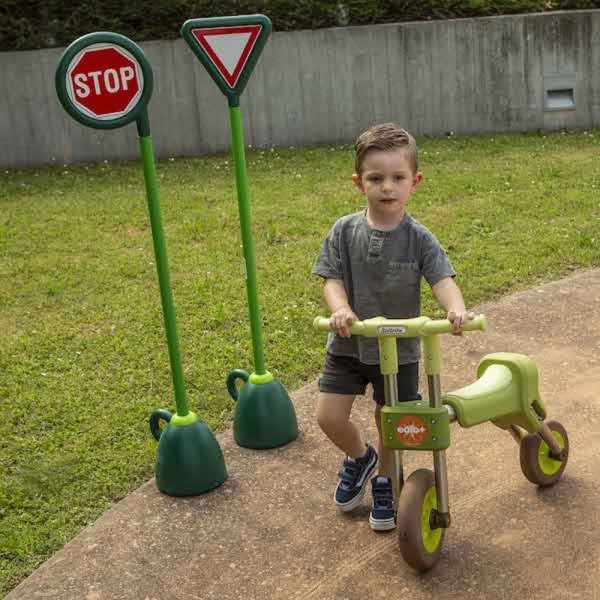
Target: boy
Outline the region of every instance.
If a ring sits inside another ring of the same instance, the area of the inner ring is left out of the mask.
[[[326,435],[346,455],[334,497],[335,504],[344,512],[352,510],[360,503],[368,481],[379,464],[379,475],[371,479],[373,502],[369,520],[372,529],[384,531],[396,528],[392,493],[390,452],[383,446],[380,429],[380,410],[385,401],[376,339],[350,336],[349,328],[353,321],[382,316],[389,318],[411,318],[419,315],[421,276],[426,279],[439,303],[447,312],[457,334],[472,314],[467,312],[461,293],[454,281],[455,273],[444,251],[432,234],[406,212],[407,201],[423,178],[418,166],[416,142],[408,132],[392,122],[371,127],[357,138],[355,145],[355,172],[351,178],[368,203],[364,211],[339,218],[325,240],[312,272],[325,279],[324,296],[331,313],[330,321],[335,333],[329,335],[325,365],[319,384],[320,392],[317,405],[317,421]],[[398,390],[400,400],[407,401],[418,399],[418,364],[421,344],[418,339],[398,339]],[[377,450],[365,442],[359,430],[349,419],[355,395],[363,395],[368,382],[372,384],[376,403],[375,417],[379,434]]]

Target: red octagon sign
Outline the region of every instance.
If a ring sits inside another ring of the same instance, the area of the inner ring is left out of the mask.
[[[67,70],[66,81],[67,94],[75,107],[87,116],[101,120],[113,120],[123,116],[133,109],[142,96],[144,85],[141,64],[125,49],[115,45],[101,43],[88,46],[73,58]]]

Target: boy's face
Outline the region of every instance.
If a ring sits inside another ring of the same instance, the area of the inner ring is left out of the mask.
[[[392,221],[403,218],[406,205],[410,196],[422,179],[422,172],[413,172],[406,148],[399,148],[394,150],[382,151],[369,151],[363,160],[361,174],[354,174],[352,178],[356,186],[367,198],[370,213],[375,218],[385,221]]]

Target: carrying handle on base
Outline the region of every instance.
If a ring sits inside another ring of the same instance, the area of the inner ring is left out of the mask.
[[[150,429],[152,434],[157,441],[159,441],[162,434],[162,430],[159,423],[161,419],[169,423],[172,417],[172,413],[167,410],[163,409],[156,409],[151,415],[149,421]]]
[[[239,394],[236,384],[236,380],[239,379],[243,380],[245,384],[250,377],[249,373],[241,369],[235,369],[228,374],[227,381],[227,388],[229,393],[232,398],[236,401],[238,400]]]

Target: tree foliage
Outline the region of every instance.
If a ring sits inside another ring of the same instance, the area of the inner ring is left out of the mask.
[[[63,0],[3,0],[0,4],[0,50],[25,50],[67,45],[82,34],[101,30],[121,33],[137,41],[178,38],[181,25],[189,18],[194,18],[262,13],[269,16],[276,31],[394,22],[486,16],[532,12],[600,8],[600,0],[338,0],[217,0],[156,0],[152,2],[137,0],[76,0],[70,4]]]

